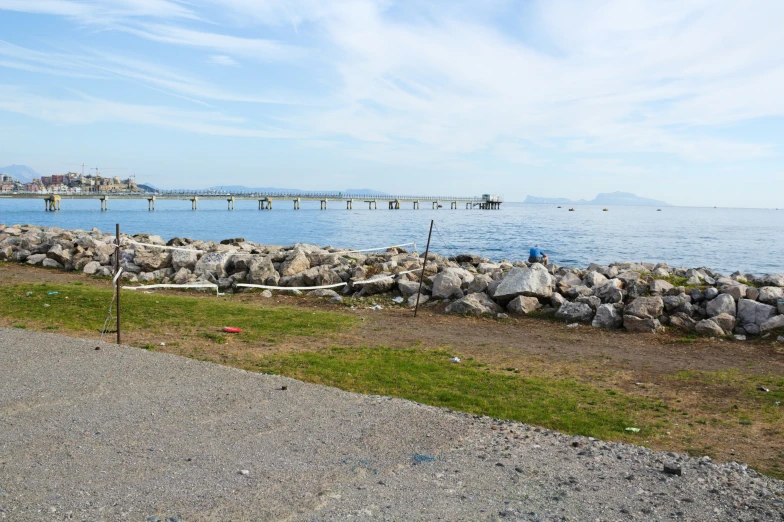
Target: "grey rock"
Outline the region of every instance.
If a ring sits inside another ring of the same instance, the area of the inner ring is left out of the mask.
[[[733,298],[737,303],[741,298],[745,298],[748,286],[744,284],[736,284],[734,285],[726,285],[721,288],[720,292],[724,294],[728,294],[733,297]]]
[[[51,258],[47,258],[42,261],[42,266],[48,268],[54,268],[63,269],[64,265]]]
[[[574,301],[580,303],[588,304],[595,313],[598,307],[602,304],[600,298],[593,296],[580,296]]]
[[[761,331],[760,327],[758,325],[754,324],[748,324],[743,327],[746,333],[749,335],[753,336],[760,335]]]
[[[754,301],[758,300],[760,293],[758,289],[754,287],[750,286],[746,289],[746,293],[745,298]]]
[[[524,296],[518,296],[509,303],[506,308],[509,312],[516,314],[526,314],[533,311],[543,307],[537,298]]]
[[[675,287],[667,281],[658,279],[651,282],[649,288],[652,293],[663,294]]]
[[[466,314],[471,315],[496,314],[502,312],[502,308],[494,302],[484,293],[470,294],[469,295],[451,303],[447,306],[445,311],[449,313]]]
[[[678,328],[683,330],[690,331],[695,329],[696,325],[696,321],[687,315],[682,313],[677,313],[670,317],[670,326]]]
[[[550,299],[550,303],[553,308],[557,309],[568,300],[560,294],[556,292],[552,295]]]
[[[712,300],[707,303],[706,310],[708,317],[714,317],[720,314],[725,313],[732,315],[733,317],[737,315],[736,303],[733,297],[728,294],[720,294]]]
[[[185,268],[191,271],[193,271],[198,260],[199,253],[194,250],[173,250],[171,253],[171,266],[178,272],[181,268]]]
[[[638,333],[658,333],[662,328],[658,319],[652,318],[641,318],[631,315],[623,315],[623,326],[628,331]]]
[[[91,275],[92,275],[96,274],[99,269],[101,268],[101,264],[96,261],[89,261],[84,267],[82,271],[86,274]]]
[[[466,290],[468,294],[474,293],[485,292],[488,288],[489,284],[493,282],[493,278],[487,274],[477,274]]]
[[[226,277],[226,269],[232,256],[228,253],[222,252],[209,252],[204,254],[203,254],[194,267],[193,273],[199,276],[203,276],[210,274],[217,278]]]
[[[567,322],[591,322],[594,317],[594,311],[587,303],[566,302],[559,308],[555,314],[556,318],[565,320]]]
[[[402,295],[406,298],[416,294],[419,291],[420,283],[417,281],[398,280],[397,285],[398,289]]]
[[[71,252],[69,250],[65,249],[59,244],[54,244],[48,251],[46,255],[51,259],[62,265],[66,264],[71,260],[72,256]]]
[[[760,332],[763,333],[784,328],[784,315],[777,315],[777,316],[767,320],[760,326]]]
[[[457,272],[451,269],[447,269],[437,274],[432,280],[432,289],[431,293],[434,299],[449,299],[455,297],[462,297],[463,294],[461,290],[462,280]]]
[[[784,288],[771,286],[767,286],[759,289],[759,296],[758,300],[761,302],[772,305],[777,305],[778,300],[784,299]]]
[[[47,255],[45,254],[32,254],[27,257],[26,262],[27,264],[32,265],[41,265],[46,258],[47,260]]]
[[[185,267],[181,267],[173,276],[173,282],[176,284],[184,284],[190,279],[191,273],[189,269]]]
[[[707,301],[713,300],[715,297],[719,295],[719,291],[715,288],[712,287],[708,288],[703,292],[704,298]]]
[[[651,319],[659,317],[661,315],[664,308],[664,303],[662,297],[638,297],[624,308],[624,317],[629,316],[633,316],[642,319]]]
[[[776,315],[776,308],[770,305],[747,299],[740,299],[738,303],[737,316],[740,325],[744,326],[750,324],[755,324],[759,326],[769,319]]]
[[[370,282],[361,285],[362,291],[365,295],[372,295],[387,292],[395,285],[394,280],[389,273],[382,273],[373,276],[366,280]]]
[[[726,335],[730,335],[735,327],[736,323],[736,320],[734,316],[724,313],[712,318],[713,321],[720,326]]]
[[[295,251],[297,252],[283,262],[280,268],[280,276],[293,276],[302,272],[310,268],[310,263],[306,255],[301,251]]]
[[[412,307],[416,306],[417,300],[417,294],[409,296],[407,302],[408,306]],[[425,303],[430,299],[430,295],[419,294],[419,302],[420,306]]]
[[[705,319],[697,323],[696,330],[699,334],[720,337],[725,335],[725,332],[722,328],[718,323],[711,319]]]
[[[535,264],[528,268],[513,268],[502,281],[496,290],[493,296],[498,302],[507,303],[516,297],[521,295],[545,299],[549,299],[553,294],[554,279],[548,272],[546,268],[540,264]]]
[[[697,303],[701,302],[706,298],[701,290],[697,288],[692,288],[694,289],[691,289],[689,294],[693,303]]]
[[[266,289],[261,292],[261,296],[266,298],[270,298],[274,296],[273,295],[272,292],[268,289]]]
[[[592,295],[599,297],[603,303],[620,303],[623,299],[623,295],[622,291],[623,283],[618,279],[611,279],[599,286],[592,289]]]
[[[784,274],[768,274],[760,278],[760,282],[761,284],[769,286],[784,287]]]
[[[275,269],[270,257],[264,256],[266,257],[255,257],[249,260],[247,264],[248,270],[247,279],[249,283],[254,284],[273,286],[277,285],[280,279],[279,275]]]
[[[691,298],[685,293],[674,296],[666,296],[662,298],[664,306],[664,310],[668,313],[672,313],[674,312],[685,303],[690,303]]]
[[[339,297],[339,294],[333,290],[329,289],[318,289],[307,292],[307,295],[313,297],[329,297],[327,298]]]
[[[619,328],[623,323],[623,317],[616,307],[611,304],[601,304],[596,310],[595,316],[592,322],[592,326],[600,328]]]
[[[171,252],[150,252],[143,250],[137,250],[134,255],[133,262],[142,268],[143,271],[150,272],[171,266]]]
[[[469,263],[475,265],[480,264],[481,257],[477,254],[460,254],[455,257],[455,261],[459,263]]]

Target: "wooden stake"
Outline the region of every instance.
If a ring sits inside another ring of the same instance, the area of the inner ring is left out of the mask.
[[[422,271],[420,277],[420,283],[415,308],[414,317],[418,316],[417,315],[420,297],[423,284],[425,271],[431,238],[434,222],[432,219],[431,222],[428,238]]]

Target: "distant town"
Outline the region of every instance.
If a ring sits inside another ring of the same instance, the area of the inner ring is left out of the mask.
[[[6,173],[0,173],[0,193],[7,192],[36,192],[54,194],[77,194],[95,192],[116,192],[137,191],[138,189],[135,179],[131,177],[124,179],[117,177],[105,177],[98,174],[86,175],[70,172],[62,175],[42,176],[23,182]]]

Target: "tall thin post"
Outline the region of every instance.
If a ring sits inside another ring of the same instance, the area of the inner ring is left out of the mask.
[[[121,311],[120,302],[120,278],[117,276],[115,289],[116,295],[116,334],[117,344],[121,344],[121,328],[120,309]],[[116,223],[116,242],[115,265],[115,274],[119,274],[120,264],[120,224]]]
[[[418,316],[417,315],[420,297],[424,279],[425,269],[429,252],[429,249],[434,221],[432,219],[429,231],[428,239],[423,265],[422,271],[420,277],[420,282],[415,308],[414,317]]]

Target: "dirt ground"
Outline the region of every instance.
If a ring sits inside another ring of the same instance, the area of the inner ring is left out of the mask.
[[[356,326],[341,333],[318,338],[294,338],[252,346],[236,344],[210,346],[208,341],[194,339],[185,346],[176,342],[177,332],[173,332],[164,351],[192,356],[194,347],[209,354],[213,349],[215,362],[225,361],[228,356],[253,354],[257,356],[294,350],[317,350],[333,346],[384,346],[405,348],[444,349],[463,358],[472,357],[496,369],[519,369],[521,373],[536,372],[556,377],[567,377],[595,382],[634,395],[660,399],[676,405],[690,419],[708,419],[703,424],[677,423],[657,440],[643,441],[649,446],[710,455],[719,459],[744,461],[778,476],[784,476],[784,442],[781,415],[777,413],[772,420],[738,428],[736,419],[727,420],[727,412],[734,407],[756,406],[748,391],[756,386],[753,380],[773,377],[784,383],[784,346],[769,340],[746,342],[684,337],[683,333],[673,332],[657,335],[601,330],[587,326],[571,327],[545,319],[528,317],[504,319],[463,317],[443,314],[443,305],[421,308],[416,319],[410,309],[400,308],[383,298],[375,299],[385,309],[373,310],[370,302],[355,303],[353,307],[308,297],[276,296],[272,299],[264,298],[257,292],[233,297],[267,307],[283,305],[353,314],[361,318]],[[77,280],[93,285],[108,286],[108,281],[81,275],[5,263],[0,265],[0,285],[28,282],[66,283]],[[681,371],[706,372],[729,372],[736,377],[726,382],[707,383],[701,380],[672,378]],[[124,342],[135,346],[159,345],[160,335],[152,337],[141,331],[125,335]],[[193,293],[201,299],[216,299],[214,295]]]

